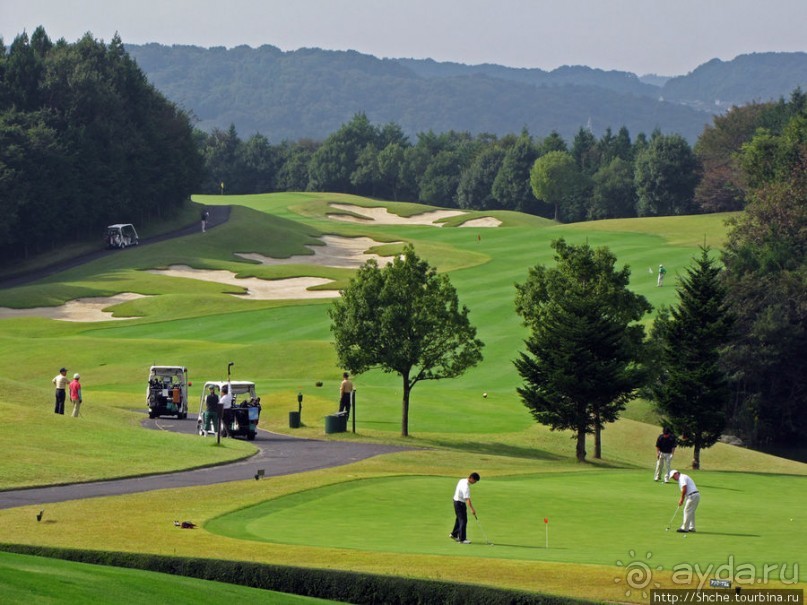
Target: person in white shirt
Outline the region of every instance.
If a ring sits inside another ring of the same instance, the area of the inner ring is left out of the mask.
[[[678,481],[681,492],[679,500],[679,506],[684,505],[683,520],[682,526],[676,531],[680,533],[687,533],[696,532],[695,523],[695,513],[700,501],[700,495],[697,487],[691,477],[681,473],[677,470],[670,471],[670,477],[674,480]]]
[[[453,502],[456,519],[450,537],[458,542],[465,544],[469,544],[466,533],[468,517],[467,516],[467,509],[469,508],[474,516],[476,516],[476,512],[471,501],[470,490],[470,485],[474,484],[480,480],[479,474],[473,471],[468,478],[459,480],[454,492]]]
[[[230,423],[232,419],[232,415],[231,411],[233,402],[233,397],[231,385],[229,383],[221,386],[221,395],[219,400],[219,404],[222,409],[222,432],[223,436],[227,436],[230,428]]]

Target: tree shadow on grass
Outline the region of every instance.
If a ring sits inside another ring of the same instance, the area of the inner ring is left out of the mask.
[[[698,530],[694,535],[704,535],[727,536],[735,537],[754,538],[759,538],[762,536],[758,534],[729,533],[727,532],[722,532],[704,531]]]
[[[564,461],[568,459],[566,456],[559,455],[545,450],[501,443],[499,442],[486,442],[466,440],[448,440],[430,438],[422,440],[423,444],[454,449],[461,449],[473,452],[477,454],[481,454],[551,461]]]

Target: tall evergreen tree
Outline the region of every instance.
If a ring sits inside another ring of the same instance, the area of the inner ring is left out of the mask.
[[[719,438],[726,424],[726,409],[729,403],[730,391],[726,373],[721,364],[721,351],[727,346],[732,319],[727,307],[726,290],[719,278],[721,270],[710,256],[708,247],[701,247],[701,254],[680,281],[677,288],[678,304],[657,319],[652,336],[660,340],[657,378],[648,390],[666,421],[680,436],[679,446],[694,448],[693,468],[699,468],[701,450],[712,446]]]
[[[645,298],[628,290],[629,268],[615,269],[616,258],[607,248],[591,249],[589,245],[573,246],[561,239],[553,243],[557,266],[551,269],[539,264],[530,270],[527,282],[517,286],[516,309],[530,329],[526,350],[514,363],[525,384],[517,389],[524,404],[536,420],[554,430],[573,430],[578,462],[586,461],[585,437],[588,432],[595,435],[595,458],[601,458],[601,432],[606,423],[615,421],[627,402],[634,398],[643,381],[643,374],[638,362],[641,356],[644,327],[637,323],[651,308]]]

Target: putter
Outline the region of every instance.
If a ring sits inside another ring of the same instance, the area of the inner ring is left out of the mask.
[[[680,507],[680,505],[679,504],[676,508],[674,513],[666,527],[665,531],[669,531],[672,524],[677,514]]]
[[[478,518],[476,514],[474,514],[474,517],[476,521],[477,525],[481,532],[482,533],[487,545],[493,546],[494,544],[493,543],[489,541],[488,537]]]

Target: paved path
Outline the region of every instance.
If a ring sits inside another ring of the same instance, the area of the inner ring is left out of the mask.
[[[254,478],[258,470],[263,469],[266,476],[279,476],[343,465],[382,454],[405,450],[400,447],[340,441],[324,441],[291,437],[260,430],[253,443],[259,450],[256,455],[243,461],[194,470],[132,478],[57,486],[0,491],[0,509],[29,505],[37,505],[78,499],[126,494],[171,488],[178,488],[222,483]],[[196,433],[196,417],[190,414],[187,420],[161,418],[143,421],[144,427],[188,433]],[[216,439],[210,435],[204,439]]]

